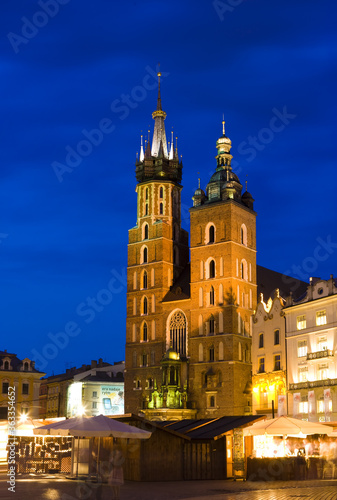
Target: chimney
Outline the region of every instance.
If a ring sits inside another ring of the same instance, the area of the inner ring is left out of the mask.
[[[99,358],[98,362],[100,367],[101,367],[103,363],[103,359],[101,358]]]
[[[96,360],[92,360],[91,363],[91,368],[96,368],[97,366],[97,361]]]

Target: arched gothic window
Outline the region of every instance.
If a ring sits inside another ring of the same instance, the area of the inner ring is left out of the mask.
[[[147,247],[144,247],[143,252],[143,263],[147,263],[148,261],[148,251]]]
[[[145,199],[148,200],[148,196],[149,192],[148,188],[146,188],[145,193]]]
[[[209,228],[209,235],[208,242],[210,243],[214,243],[215,239],[215,229],[213,225],[212,224]]]
[[[159,211],[160,215],[163,215],[163,203],[160,203],[159,207]]]
[[[143,313],[144,315],[148,314],[148,302],[147,297],[144,297],[143,302]]]
[[[247,246],[247,229],[245,225],[246,224],[242,224],[241,229],[241,244]]]
[[[163,187],[160,187],[159,196],[161,200],[163,197]]]
[[[144,322],[142,328],[142,339],[144,342],[148,341],[148,329],[147,324],[148,323]]]
[[[146,271],[144,271],[143,276],[143,289],[147,289],[148,285],[148,276]]]
[[[214,300],[215,302],[214,295],[214,290],[213,285],[210,290],[209,301],[210,299],[210,305],[214,305]]]
[[[174,350],[182,356],[186,356],[186,345],[187,341],[186,332],[186,317],[182,311],[176,311],[171,317],[169,322],[170,342]]]
[[[148,239],[149,235],[149,229],[148,224],[145,224],[144,229],[144,234],[143,239]]]
[[[214,334],[215,330],[215,322],[214,317],[212,314],[209,320],[209,334]]]
[[[209,263],[209,278],[214,278],[215,276],[215,261],[212,259]]]

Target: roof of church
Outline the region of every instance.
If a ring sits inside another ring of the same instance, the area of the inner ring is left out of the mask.
[[[168,302],[181,300],[185,300],[190,298],[190,264],[188,264],[181,273],[178,278],[164,297],[163,302]]]
[[[268,300],[269,297],[273,297],[275,289],[279,289],[281,297],[285,298],[290,295],[291,291],[294,298],[300,297],[307,290],[308,283],[281,273],[269,269],[262,266],[257,265],[257,274],[258,298],[262,292],[265,300]]]
[[[257,265],[257,284],[258,298],[262,292],[265,300],[274,296],[274,291],[278,288],[283,299],[290,295],[291,291],[294,298],[298,298],[303,295],[306,291],[308,283],[281,273],[269,269],[259,265]],[[185,300],[190,298],[190,262],[180,274],[178,278],[164,297],[163,302],[169,302],[181,300]]]

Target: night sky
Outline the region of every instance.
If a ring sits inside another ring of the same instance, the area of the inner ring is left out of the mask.
[[[234,170],[244,185],[248,174],[248,188],[256,201],[258,263],[282,273],[286,272],[304,280],[316,275],[326,279],[337,272],[335,138],[337,71],[336,3],[331,0],[320,4],[309,0],[263,0],[171,1],[45,0],[6,0],[1,5],[1,171],[0,194],[1,348],[35,360],[48,375],[101,358],[110,362],[124,359],[126,304],[127,231],[136,224],[135,163],[142,131],[153,130],[152,112],[156,106],[158,61],[162,74],[162,104],[167,113],[166,132],[168,137],[173,126],[183,160],[183,226],[188,229],[191,198],[200,178],[204,189],[215,167],[216,139],[222,135],[222,114],[226,122],[226,134],[231,138]],[[99,297],[104,306],[93,308],[90,301]],[[109,283],[113,293],[104,292]]]

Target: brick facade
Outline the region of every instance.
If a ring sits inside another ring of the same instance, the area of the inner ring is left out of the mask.
[[[182,166],[175,148],[165,154],[161,145],[166,133],[160,138],[165,113],[161,109],[161,102],[159,93],[157,109],[154,113],[156,141],[151,150],[148,142],[145,154],[142,149],[136,166],[137,186],[137,225],[129,231],[127,294],[127,324],[126,339],[125,412],[145,412],[147,418],[160,418],[160,412],[165,414],[165,418],[177,418],[179,412],[200,418],[250,413],[251,396],[248,391],[251,380],[251,317],[256,305],[256,230],[252,196],[247,192],[241,196],[242,186],[231,168],[230,141],[225,134],[217,141],[217,168],[207,187],[207,195],[199,188],[194,195],[190,226],[191,240],[189,249],[187,232],[182,229],[180,217],[181,174]]]

